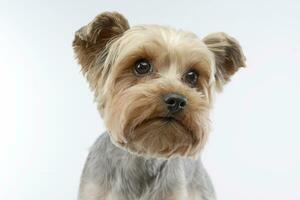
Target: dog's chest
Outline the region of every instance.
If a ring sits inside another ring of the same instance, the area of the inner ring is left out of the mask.
[[[146,192],[142,195],[133,199],[129,199],[132,200],[204,200],[199,192],[194,191],[188,192],[184,189],[175,192],[171,194],[165,195],[165,197],[162,197],[162,196],[158,190],[157,193],[150,193]],[[105,200],[129,200],[128,197],[125,196],[121,194],[117,194],[111,191],[112,192],[107,193]]]
[[[111,144],[109,138],[104,135],[96,143],[91,150],[82,175],[79,196],[79,200],[205,200],[210,200],[215,199],[213,189],[207,175],[200,162],[181,158],[174,158],[166,160],[156,159],[150,159],[130,154],[117,148]]]
[[[154,167],[153,170],[147,169],[148,173],[144,174],[140,171],[136,171],[136,173],[132,173],[120,175],[119,173],[117,180],[110,191],[107,194],[107,200],[188,200],[202,200],[200,192],[188,187],[184,172],[181,168],[175,168],[168,166],[163,166],[163,164],[160,168]],[[149,170],[153,173],[149,173]]]

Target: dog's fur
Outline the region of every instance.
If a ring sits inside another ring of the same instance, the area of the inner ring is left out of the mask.
[[[94,92],[99,111],[104,120],[107,130],[96,142],[93,146],[88,157],[82,176],[79,195],[79,200],[178,200],[189,199],[210,200],[215,199],[214,191],[207,174],[201,164],[199,153],[206,142],[209,131],[209,114],[216,91],[221,91],[224,85],[239,68],[245,66],[245,59],[240,46],[236,40],[224,33],[217,33],[211,34],[201,40],[195,34],[163,26],[149,25],[130,27],[127,21],[121,14],[114,12],[106,12],[99,15],[91,22],[76,32],[73,45],[76,56],[89,83],[91,88]],[[187,100],[187,104],[184,110],[176,115],[172,121],[163,120],[169,113],[161,96],[170,93],[182,94]],[[141,59],[148,59],[153,67],[153,72],[144,76],[137,76],[133,71],[136,62]],[[192,87],[184,81],[183,75],[191,69],[197,71],[198,75],[196,86]]]

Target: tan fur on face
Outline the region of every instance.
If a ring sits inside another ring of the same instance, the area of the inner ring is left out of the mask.
[[[221,89],[238,68],[244,66],[244,57],[240,47],[236,40],[225,34],[213,34],[208,36],[202,41],[195,34],[161,26],[138,26],[130,28],[125,18],[118,14],[108,14],[100,15],[92,22],[77,34],[74,43],[74,49],[92,88],[95,92],[95,96],[99,111],[103,117],[107,128],[113,142],[120,147],[135,153],[157,157],[169,157],[174,155],[189,156],[195,156],[205,144],[209,130],[209,111],[212,104],[215,88]],[[184,111],[175,115],[176,121],[166,122],[164,118],[169,115],[161,96],[169,93],[177,93],[185,96],[188,102]],[[133,73],[135,62],[140,59],[146,59],[150,61],[154,69],[153,73],[139,77]],[[184,74],[192,69],[198,71],[199,77],[196,87],[192,88],[183,81]],[[105,34],[101,36],[103,29]],[[102,24],[107,24],[103,28]]]
[[[105,104],[103,114],[105,122],[114,142],[118,145],[131,151],[140,154],[168,157],[174,155],[185,155],[192,156],[199,152],[205,143],[209,128],[209,123],[208,116],[211,103],[213,84],[212,86],[214,69],[212,60],[212,55],[204,44],[192,34],[156,26],[138,27],[126,32],[122,38],[113,44],[109,53],[108,58],[113,51],[118,51],[119,53],[110,69],[110,72],[102,91],[105,96]],[[184,111],[177,116],[177,122],[166,122],[162,118],[168,116],[168,112],[161,96],[172,92],[184,95],[188,99],[188,104]],[[150,60],[154,68],[154,74],[143,77],[137,77],[133,72],[133,68],[135,61],[144,58]],[[190,88],[187,84],[182,81],[182,77],[189,69],[195,69],[199,71],[199,81],[196,88]],[[168,34],[168,38],[163,36]]]
[[[160,26],[138,26],[126,31],[122,37],[114,41],[109,50],[108,50],[106,62],[102,65],[102,77],[100,80],[105,80],[105,83],[96,78],[95,80],[100,88],[102,94],[97,101],[103,103],[107,100],[101,98],[105,98],[112,92],[119,91],[118,85],[122,85],[126,84],[129,87],[135,84],[140,78],[133,77],[133,67],[136,61],[142,58],[145,58],[152,62],[155,67],[155,76],[169,76],[169,78],[181,79],[183,74],[188,70],[193,68],[199,71],[201,78],[198,80],[203,83],[198,85],[205,88],[204,92],[210,92],[207,88],[214,80],[214,75],[215,69],[214,65],[213,54],[208,50],[207,46],[192,33],[180,31],[173,29]],[[99,107],[100,113],[104,106],[99,103]],[[123,79],[120,77],[124,77],[128,75],[129,79]],[[154,77],[145,77],[149,79]]]
[[[194,89],[187,88],[178,81],[170,80],[166,78],[158,78],[150,82],[138,84],[127,89],[117,94],[112,99],[105,108],[105,120],[108,129],[115,142],[121,146],[127,148],[133,152],[157,156],[170,156],[175,154],[184,155],[194,155],[198,150],[202,148],[207,136],[209,123],[208,118],[208,113],[209,103],[207,98],[202,94]],[[184,112],[177,116],[178,122],[167,122],[160,119],[167,116],[168,112],[161,97],[169,92],[177,92],[187,97],[188,105]]]

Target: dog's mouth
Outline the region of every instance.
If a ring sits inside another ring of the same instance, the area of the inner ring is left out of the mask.
[[[175,122],[181,124],[181,122],[179,120],[172,116],[156,116],[158,117],[153,117],[145,120],[139,125],[146,124],[156,121],[159,121],[167,123]]]
[[[181,121],[172,116],[168,116],[164,117],[156,117],[149,120],[159,120],[166,123],[170,123],[174,122],[179,124],[182,125],[183,125]]]
[[[174,152],[178,152],[182,151],[184,156],[188,152],[190,148],[197,144],[199,141],[195,135],[196,131],[194,131],[189,127],[189,123],[186,123],[185,119],[178,115],[176,116],[157,116],[146,119],[137,125],[134,126],[126,137],[126,146],[134,152],[143,153],[141,152],[146,152],[150,154],[155,153],[161,155],[168,155],[167,157],[171,156]]]
[[[145,120],[140,124],[138,126],[150,124],[153,122],[159,121],[162,122],[162,126],[166,125],[166,126],[170,124],[175,123],[182,127],[187,133],[192,135],[192,130],[188,127],[187,126],[183,121],[184,120],[179,119],[174,116],[157,116],[159,117],[155,117]]]

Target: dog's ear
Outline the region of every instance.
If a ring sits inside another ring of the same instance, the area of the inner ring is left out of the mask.
[[[73,47],[77,58],[79,63],[82,67],[82,71],[85,73],[95,65],[96,59],[100,56],[104,56],[102,55],[106,53],[104,51],[109,41],[121,36],[129,27],[128,21],[120,14],[116,12],[105,12],[95,17],[95,19],[85,26],[79,29],[75,34],[75,38],[73,42]]]
[[[216,71],[215,77],[217,89],[222,90],[223,85],[229,81],[231,76],[241,67],[245,67],[245,57],[241,48],[237,40],[222,32],[217,32],[219,33],[214,33],[210,34],[203,39],[203,41],[208,47],[210,51],[212,51],[215,57]]]

